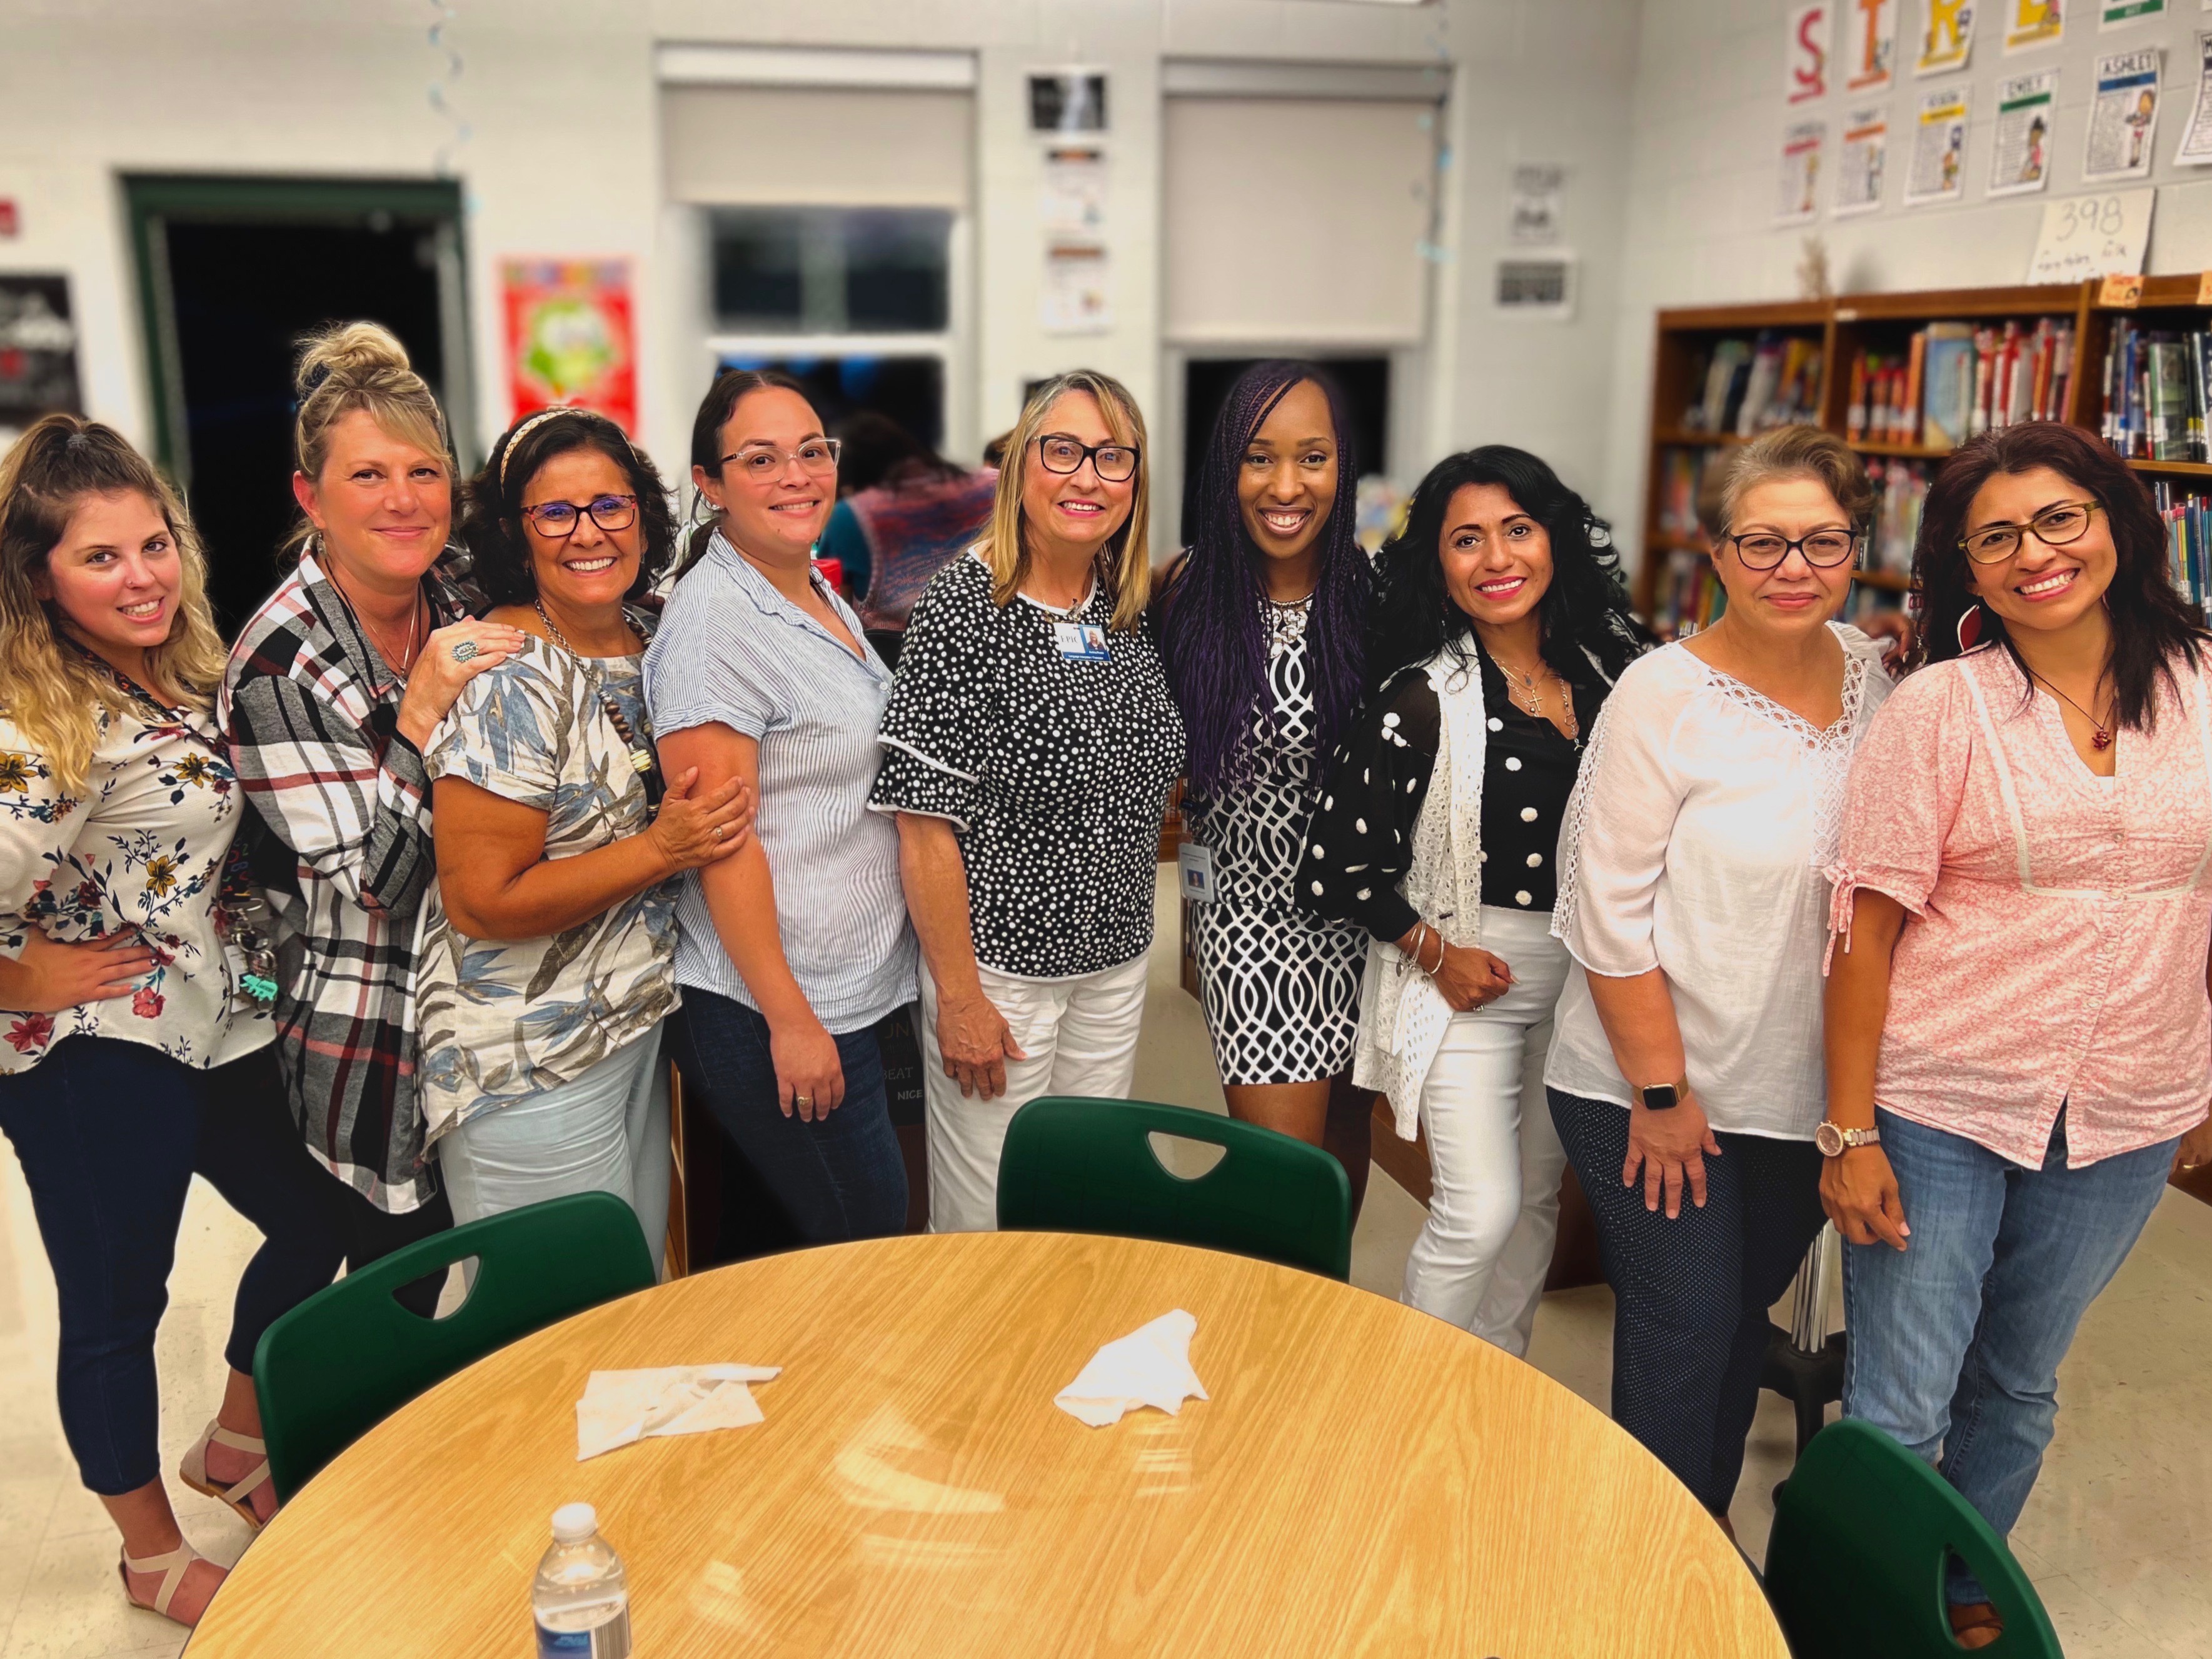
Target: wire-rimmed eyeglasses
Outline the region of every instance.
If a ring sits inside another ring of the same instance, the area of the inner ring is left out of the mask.
[[[1959,544],[1972,562],[1980,564],[2000,564],[2018,555],[2026,535],[2031,532],[2047,547],[2068,545],[2082,538],[2100,504],[2094,501],[2057,502],[2041,510],[2024,524],[1999,521],[1983,526],[1961,538]]]
[[[587,516],[603,533],[628,529],[637,520],[638,498],[633,494],[609,494],[597,496],[586,504],[558,501],[522,509],[522,514],[543,537],[562,540],[572,536],[583,518]]]

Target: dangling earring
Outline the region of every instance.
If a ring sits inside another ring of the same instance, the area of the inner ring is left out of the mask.
[[[1979,640],[1982,623],[1982,607],[1978,601],[1961,614],[1957,625],[1957,635],[1960,649],[1962,653],[1971,651]]]

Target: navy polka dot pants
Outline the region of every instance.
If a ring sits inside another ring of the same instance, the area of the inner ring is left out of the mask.
[[[1547,1091],[1559,1136],[1595,1214],[1604,1272],[1616,1295],[1611,1414],[1716,1514],[1726,1513],[1738,1483],[1769,1339],[1769,1310],[1786,1290],[1825,1218],[1819,1198],[1820,1154],[1811,1144],[1720,1132],[1721,1158],[1705,1159],[1709,1200],[1701,1210],[1685,1199],[1678,1218],[1645,1209],[1643,1185],[1623,1187],[1629,1113],[1618,1103],[1585,1099],[1553,1089]]]

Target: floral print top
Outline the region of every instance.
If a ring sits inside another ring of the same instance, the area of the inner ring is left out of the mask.
[[[240,990],[244,957],[224,939],[228,929],[219,907],[223,871],[239,823],[241,798],[210,715],[188,708],[167,708],[118,678],[125,707],[97,710],[97,743],[84,787],[64,792],[47,759],[0,709],[0,955],[20,958],[33,927],[62,943],[136,933],[154,952],[157,963],[130,995],[88,1003],[56,1013],[0,1010],[0,1075],[29,1071],[65,1037],[83,1034],[144,1043],[195,1069],[208,1069],[267,1045],[274,1033],[267,1012]]]
[[[421,1096],[431,1142],[467,1120],[562,1084],[648,1032],[678,1005],[674,969],[678,879],[670,879],[551,937],[516,942],[470,939],[452,925],[434,883],[426,908],[417,984]],[[429,778],[453,777],[546,814],[544,858],[575,857],[643,830],[650,822],[644,781],[605,705],[611,698],[641,744],[651,741],[641,692],[642,657],[580,658],[533,636],[514,658],[469,681],[423,752]],[[653,623],[649,613],[631,611],[630,623],[649,640]]]

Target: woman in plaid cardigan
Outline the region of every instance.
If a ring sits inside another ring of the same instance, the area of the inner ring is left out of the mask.
[[[306,1145],[358,1198],[345,1204],[355,1266],[450,1223],[425,1143],[414,1076],[414,993],[418,915],[434,871],[422,746],[466,681],[520,647],[516,629],[472,619],[464,556],[449,548],[453,468],[443,415],[397,340],[374,324],[337,326],[308,341],[298,369],[295,492],[302,510],[297,566],[244,628],[230,659],[218,712],[237,775],[266,830],[257,865],[277,912],[277,1056]]]

